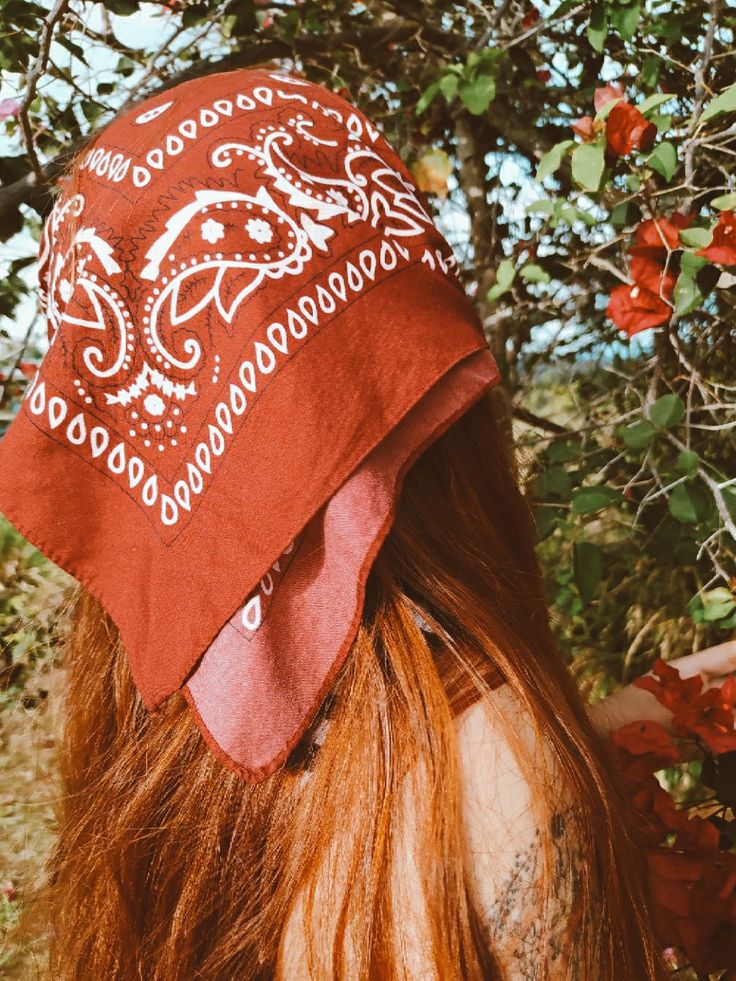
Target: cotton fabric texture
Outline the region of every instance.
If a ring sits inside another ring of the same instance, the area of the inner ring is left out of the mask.
[[[151,712],[182,688],[203,735],[222,761],[247,781],[263,780],[281,765],[312,722],[356,635],[370,566],[390,526],[404,473],[422,451],[499,378],[476,313],[460,284],[452,251],[436,228],[408,169],[376,127],[344,98],[281,70],[253,69],[218,74],[164,91],[111,122],[82,154],[76,177],[63,186],[43,231],[40,253],[40,295],[48,326],[49,348],[0,447],[0,509],[32,543],[84,585],[103,605],[120,631],[136,686]]]

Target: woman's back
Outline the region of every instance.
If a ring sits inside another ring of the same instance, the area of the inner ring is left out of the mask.
[[[487,698],[467,708],[455,719],[462,791],[465,869],[473,902],[502,976],[510,981],[533,981],[538,978],[581,978],[579,953],[582,945],[595,950],[595,905],[583,905],[581,886],[575,810],[565,776],[555,765],[551,752],[545,751],[523,706],[506,684],[499,686]],[[433,962],[428,921],[427,895],[420,876],[418,823],[430,802],[420,786],[406,780],[391,872],[392,913],[403,948],[405,978],[414,981],[443,981]],[[305,939],[303,894],[296,897],[281,940],[276,981],[315,981],[332,975],[331,946],[335,929],[329,914],[341,889],[350,885],[334,881],[334,850],[341,847],[336,841],[316,872],[319,894],[315,908],[323,923],[316,947],[321,954],[310,974]],[[527,773],[539,773],[549,771],[549,792],[542,807]],[[344,981],[360,978],[347,941]],[[555,874],[545,881],[543,871],[546,850],[550,849]],[[508,718],[515,719],[517,739],[509,739]],[[548,936],[543,936],[545,905],[550,919]]]
[[[538,978],[581,978],[579,955],[582,943],[595,950],[595,937],[591,932],[596,907],[583,905],[575,810],[564,774],[557,772],[550,751],[544,752],[524,706],[504,684],[483,701],[476,702],[455,718],[463,795],[464,860],[471,895],[502,975],[510,981],[533,981]],[[443,981],[434,965],[429,937],[427,899],[420,877],[418,855],[421,843],[416,830],[428,802],[419,785],[406,781],[392,869],[392,914],[405,956],[406,978],[416,981]],[[276,981],[311,981],[330,976],[332,965],[329,957],[319,960],[319,969],[309,974],[304,928],[304,902],[300,894],[289,913],[280,948]],[[332,876],[333,861],[327,855],[317,871],[319,898],[316,905],[319,915],[328,917],[340,887]],[[539,772],[549,770],[557,792],[555,807],[541,806],[528,772]],[[545,881],[543,870],[547,850],[554,865],[554,875]],[[351,963],[348,944],[345,979],[359,977]],[[514,719],[517,738],[509,738],[508,719]],[[548,935],[544,935],[545,907],[549,916]],[[321,953],[329,955],[329,947],[322,945]]]

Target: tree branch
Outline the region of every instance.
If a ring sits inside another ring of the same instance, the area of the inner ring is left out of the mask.
[[[29,108],[35,97],[38,82],[45,70],[48,63],[51,42],[55,25],[63,15],[67,8],[69,0],[57,0],[43,23],[39,40],[39,53],[28,76],[26,91],[19,112],[19,118],[25,139],[26,149],[35,183],[41,183],[43,179],[43,170],[37,156],[32,128],[29,116]]]

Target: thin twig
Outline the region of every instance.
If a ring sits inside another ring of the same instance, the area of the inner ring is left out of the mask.
[[[36,183],[40,185],[44,182],[44,173],[37,155],[33,132],[29,116],[30,106],[35,97],[38,83],[48,64],[50,48],[54,27],[68,7],[70,0],[57,0],[45,19],[40,33],[39,44],[39,53],[28,75],[25,95],[19,111],[19,118],[25,138],[26,150]]]

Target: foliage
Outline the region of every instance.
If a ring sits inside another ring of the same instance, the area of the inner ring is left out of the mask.
[[[703,689],[702,677],[682,678],[676,669],[658,659],[651,675],[638,679],[636,685],[652,693],[672,714],[672,734],[655,722],[633,722],[615,732],[611,738],[617,769],[622,773],[642,829],[660,933],[673,947],[678,945],[701,976],[731,968],[736,958],[736,819],[735,815],[736,735],[733,706],[736,701],[736,678],[731,677],[719,688]],[[670,781],[684,750],[696,758],[690,769],[696,773],[688,799],[678,806],[665,781],[656,779],[656,771],[669,771]]]
[[[52,665],[52,653],[59,636],[59,624],[66,591],[73,580],[45,558],[4,519],[0,517],[0,708],[19,699],[24,707],[32,708],[45,697],[42,672]]]

